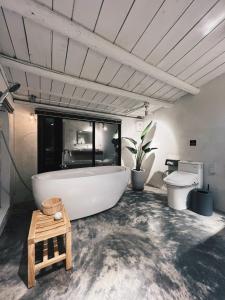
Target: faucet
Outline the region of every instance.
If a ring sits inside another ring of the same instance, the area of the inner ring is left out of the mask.
[[[62,160],[61,167],[62,169],[67,168],[66,160],[67,162],[68,160],[68,155],[69,151],[65,149],[64,151],[63,149],[62,156]]]

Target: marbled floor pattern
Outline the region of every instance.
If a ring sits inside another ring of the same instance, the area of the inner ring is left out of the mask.
[[[188,211],[176,211],[167,207],[165,195],[148,192],[137,192],[127,191],[117,205],[112,209],[91,217],[72,222],[73,236],[73,251],[74,267],[73,271],[65,271],[63,264],[58,265],[43,272],[37,276],[36,287],[28,290],[25,284],[26,278],[26,238],[31,215],[19,210],[13,213],[0,239],[0,299],[46,299],[109,300],[182,299],[225,299],[225,219],[223,215],[215,214],[211,217],[203,217]]]

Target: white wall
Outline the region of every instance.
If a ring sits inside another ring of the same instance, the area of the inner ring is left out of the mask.
[[[154,119],[157,123],[157,127],[155,137],[155,141],[159,148],[157,155],[157,159],[150,175],[150,183],[152,183],[152,178],[156,172],[163,172],[165,169],[164,163],[166,158],[175,157],[183,160],[204,161],[204,181],[205,185],[209,184],[214,194],[215,203],[215,207],[220,210],[225,211],[225,74],[202,87],[199,95],[195,96],[188,95],[179,100],[173,108],[160,110],[154,114]],[[197,139],[197,147],[189,147],[189,139]],[[157,184],[161,185],[158,180]]]
[[[4,225],[6,221],[7,214],[10,206],[11,196],[11,176],[12,172],[11,163],[2,136],[0,136],[0,234],[3,229]],[[13,115],[6,112],[0,111],[0,129],[4,134],[7,143],[10,149],[13,150]],[[4,80],[1,64],[0,67],[0,91],[4,91],[7,87],[5,79]],[[12,106],[11,97],[7,97],[7,99]]]
[[[10,206],[11,195],[10,184],[11,176],[12,172],[11,168],[11,164],[3,138],[0,135],[0,233],[2,232],[3,226],[5,222],[7,213]],[[10,148],[11,144],[10,135],[11,137],[12,121],[12,115],[8,115],[8,114],[9,113],[0,111],[0,129],[3,132],[6,142]]]
[[[14,155],[15,161],[19,171],[23,178],[26,184],[31,188],[31,176],[37,172],[37,123],[36,118],[32,117],[30,113],[33,113],[33,108],[28,105],[23,105],[15,104],[14,107],[15,108],[14,115]],[[27,201],[32,201],[33,198],[31,193],[26,189],[16,174],[15,175],[13,182],[12,202],[15,203]]]

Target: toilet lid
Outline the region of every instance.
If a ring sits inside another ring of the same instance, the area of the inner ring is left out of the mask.
[[[170,185],[179,186],[190,186],[194,184],[198,184],[198,175],[193,173],[179,171],[175,171],[169,175],[168,176],[164,178],[164,182]]]

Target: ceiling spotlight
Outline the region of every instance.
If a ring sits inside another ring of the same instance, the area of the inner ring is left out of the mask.
[[[20,88],[20,84],[18,83],[14,83],[14,84],[7,88],[4,92],[0,92],[0,104],[3,103],[4,99],[8,96],[9,93],[12,93],[16,91]]]
[[[32,94],[31,96],[30,94],[30,102],[34,103],[35,102],[37,97],[36,96]]]
[[[149,103],[147,102],[144,103],[145,111],[145,117],[147,117],[149,112],[148,110],[149,108]]]

